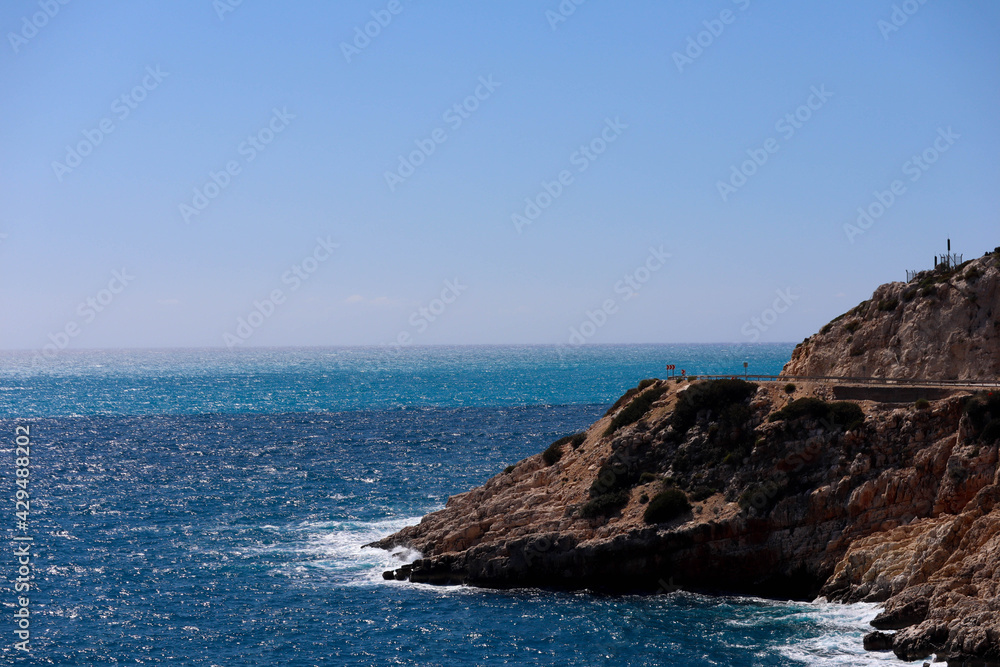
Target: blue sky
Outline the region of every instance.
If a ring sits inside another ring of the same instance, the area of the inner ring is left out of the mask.
[[[927,268],[947,239],[968,259],[1000,245],[1000,123],[1000,5],[980,1],[698,2],[388,2],[131,2],[103,3],[12,0],[0,6],[0,115],[0,348],[39,350],[44,348],[402,344],[705,342],[798,341],[909,269]],[[859,228],[858,207],[879,214]]]

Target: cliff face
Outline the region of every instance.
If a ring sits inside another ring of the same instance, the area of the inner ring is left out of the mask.
[[[384,576],[420,582],[501,587],[586,588],[611,592],[662,592],[677,588],[803,599],[822,594],[833,600],[885,602],[885,608],[872,625],[896,634],[872,636],[866,645],[885,645],[907,660],[935,654],[959,664],[968,659],[1000,661],[1000,393],[939,389],[916,403],[891,392],[808,381],[757,385],[737,380],[642,381],[584,433],[565,438],[470,491],[450,498],[445,508],[370,546],[388,549],[401,545],[420,550],[422,558]],[[786,370],[826,375],[859,375],[881,370],[885,375],[934,377],[938,361],[908,347],[924,340],[958,359],[978,346],[994,355],[977,361],[981,368],[998,368],[997,337],[976,340],[967,332],[996,332],[997,259],[989,256],[961,268],[979,267],[980,276],[940,276],[938,302],[919,295],[890,309],[877,303],[906,287],[891,284],[876,291],[875,309],[863,304],[852,333],[838,322],[800,347]],[[874,345],[900,338],[900,355],[917,365],[904,368],[872,346],[844,362],[834,353],[858,342]],[[918,317],[936,318],[943,312],[971,317],[937,331],[920,323]],[[950,296],[952,280],[975,285],[976,298]],[[956,367],[960,377],[983,377],[968,359]],[[878,399],[835,402],[834,396]]]
[[[842,403],[823,401],[831,389],[821,384],[800,386],[789,396],[779,387],[755,387],[735,380],[678,384],[658,381],[644,388],[578,438],[561,446],[561,456],[549,466],[541,454],[525,460],[476,489],[451,498],[444,509],[373,545],[388,549],[401,544],[421,551],[423,558],[387,576],[428,583],[461,583],[489,587],[587,588],[613,592],[688,589],[810,599],[821,591],[832,599],[887,601],[885,628],[907,628],[893,638],[899,656],[1000,656],[1000,601],[997,597],[997,526],[1000,521],[998,459],[1000,400],[959,393],[923,408],[860,402],[863,418]],[[644,521],[645,512],[665,490],[683,491],[691,506],[660,522]],[[637,422],[615,427],[625,413],[645,410]],[[909,612],[913,596],[922,601],[918,612]]]
[[[801,376],[875,377],[938,379],[992,379],[1000,377],[1000,252],[965,263],[955,270],[922,271],[911,283],[894,282],[880,286],[871,298],[828,324],[796,348],[784,373]]]

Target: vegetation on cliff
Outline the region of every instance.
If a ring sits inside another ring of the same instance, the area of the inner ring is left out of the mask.
[[[909,282],[894,282],[879,286],[871,297],[827,324],[796,347],[784,373],[800,376],[879,377],[939,379],[988,379],[1000,377],[1000,253],[995,251],[955,266],[942,265],[935,269],[917,273]]]
[[[1000,408],[1000,393],[950,389],[931,395],[845,401],[844,387],[800,377],[792,383],[751,383],[740,380],[646,380],[627,392],[587,433],[563,438],[476,489],[450,499],[446,508],[375,544],[386,548],[403,544],[422,551],[424,558],[387,576],[422,582],[656,592],[665,580],[687,589],[801,599],[823,594],[831,600],[881,602],[886,606],[873,625],[884,632],[867,638],[868,647],[889,648],[904,659],[1000,660]],[[1000,255],[991,255],[951,271],[919,276],[910,284],[890,284],[800,345],[784,373],[901,376],[912,373],[965,378],[1000,375],[1000,338],[980,335],[1000,327]],[[947,347],[945,363],[926,356],[924,342],[934,354]]]

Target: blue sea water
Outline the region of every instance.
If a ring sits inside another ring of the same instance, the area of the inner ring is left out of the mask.
[[[663,377],[668,362],[691,373],[740,373],[745,360],[753,373],[777,373],[790,356],[792,345],[591,346],[567,351],[548,347],[352,348],[227,351],[211,350],[65,352],[42,364],[29,353],[0,352],[0,477],[10,508],[0,524],[8,541],[0,562],[7,584],[1,591],[0,660],[6,664],[363,665],[847,665],[891,663],[889,656],[862,653],[860,642],[874,607],[705,597],[681,592],[651,597],[612,597],[533,590],[495,591],[382,581],[381,572],[417,555],[360,548],[404,526],[562,435],[580,430],[600,416],[619,395],[645,377]],[[30,654],[16,649],[15,536],[31,536]],[[19,426],[31,427],[28,528],[19,528],[15,514],[15,429]]]

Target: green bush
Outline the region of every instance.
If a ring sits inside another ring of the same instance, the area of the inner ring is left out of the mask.
[[[784,391],[786,394],[790,394],[794,393],[796,389],[796,385],[793,383],[787,383],[784,387]]]
[[[639,481],[640,484],[645,484],[656,481],[657,477],[652,473],[648,472],[644,472],[640,474]]]
[[[849,321],[844,325],[845,329],[851,333],[854,333],[860,326],[860,321],[855,319]]]
[[[860,426],[864,423],[865,415],[861,407],[856,403],[845,401],[838,401],[830,404],[832,415],[831,421],[835,424],[844,426],[844,430],[852,430]]]
[[[699,502],[705,500],[715,494],[718,490],[707,486],[701,485],[693,488],[690,492],[689,496],[692,501]]]
[[[610,435],[622,427],[638,421],[646,414],[654,402],[660,398],[667,390],[667,386],[665,384],[647,389],[638,395],[614,417],[603,435]]]
[[[619,510],[627,504],[629,499],[629,495],[627,491],[619,491],[611,493],[606,493],[593,498],[581,507],[580,511],[580,515],[585,518],[594,518],[613,513]]]
[[[833,323],[827,323],[820,329],[820,333],[823,334],[827,334],[831,331],[833,327]]]
[[[649,502],[649,498],[648,494],[644,493],[643,492],[640,496],[639,501],[640,504],[645,504]]]
[[[569,439],[565,438],[556,441],[551,444],[542,452],[542,457],[547,466],[551,466],[561,459],[563,455],[563,446]]]
[[[590,496],[594,498],[611,493],[630,489],[638,483],[639,475],[637,470],[631,469],[618,454],[614,454],[602,463],[589,490]]]
[[[644,513],[643,519],[645,523],[652,524],[670,521],[690,510],[691,506],[684,492],[676,488],[671,488],[658,494],[651,499]]]
[[[515,469],[515,465],[509,465],[504,469],[504,473],[506,474],[510,474]]]
[[[924,398],[920,398],[915,401],[914,407],[918,410],[926,410],[930,408],[930,402]]]
[[[756,384],[737,379],[709,380],[691,387],[679,394],[672,418],[673,429],[683,436],[695,423],[699,412],[705,410],[721,413],[727,408],[744,402],[754,395],[757,389]]]
[[[844,401],[830,403],[815,397],[804,397],[793,401],[780,410],[770,415],[769,421],[791,420],[806,417],[842,426],[847,430],[851,430],[862,424],[864,420],[864,413],[860,406],[855,403]]]
[[[754,483],[741,493],[738,499],[738,504],[744,511],[748,511],[752,508],[757,510],[765,514],[771,510],[778,501],[784,490],[781,486],[773,482]]]
[[[983,442],[989,444],[1000,440],[1000,392],[990,391],[992,392],[980,392],[968,398],[965,403],[964,410],[974,431],[979,433],[979,439]]]
[[[636,395],[657,382],[657,380],[651,378],[640,381],[637,387],[632,388],[627,391],[607,410],[604,416],[610,416],[623,405],[632,400]]]
[[[897,298],[894,297],[889,299],[883,299],[878,302],[878,309],[881,311],[890,312],[896,309],[899,303]]]
[[[576,434],[565,436],[552,443],[542,454],[544,462],[550,466],[561,459],[564,452],[563,447],[567,444],[571,444],[574,449],[578,448],[584,441],[586,437],[586,433],[582,432]]]

